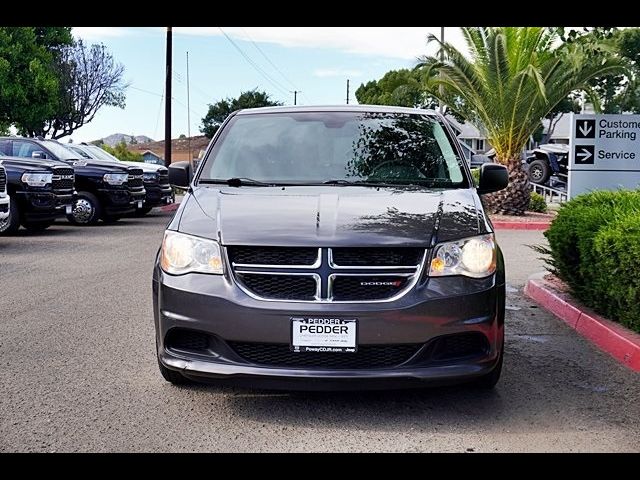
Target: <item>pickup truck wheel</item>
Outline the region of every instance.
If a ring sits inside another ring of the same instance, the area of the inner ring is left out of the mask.
[[[20,217],[17,202],[14,198],[10,198],[9,209],[9,216],[5,219],[0,221],[0,235],[13,235],[19,230],[20,226]]]
[[[529,164],[528,175],[531,182],[538,184],[545,184],[549,179],[551,175],[550,167],[545,161],[541,160],[535,160]]]
[[[45,230],[49,227],[55,222],[52,221],[34,221],[30,222],[24,222],[23,226],[27,230],[32,233],[41,232]]]
[[[144,216],[149,213],[152,209],[152,207],[142,207],[144,208],[136,209],[135,214],[135,216],[140,217]]]
[[[96,225],[101,216],[102,210],[99,200],[96,196],[89,192],[80,191],[73,206],[72,214],[66,216],[73,225]]]

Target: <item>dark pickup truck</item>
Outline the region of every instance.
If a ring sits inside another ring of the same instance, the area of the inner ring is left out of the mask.
[[[143,170],[144,187],[146,191],[146,196],[142,208],[136,208],[136,216],[143,216],[150,212],[152,208],[173,203],[175,199],[169,180],[167,168],[163,166],[141,162],[132,162],[122,161],[96,145],[90,145],[83,143],[78,145],[67,145],[70,149],[82,156],[82,158],[108,161],[116,162],[120,165],[137,167]]]
[[[0,235],[8,235],[16,233],[22,224],[29,231],[40,231],[49,227],[56,219],[72,211],[74,192],[74,169],[61,161],[8,157],[0,155],[0,160],[6,172],[7,184],[6,189],[10,197],[9,215],[0,221]]]
[[[75,188],[77,192],[72,211],[66,216],[70,222],[77,225],[94,225],[101,219],[106,222],[116,221],[124,215],[135,212],[136,208],[142,208],[145,198],[145,191],[143,183],[143,171],[139,168],[126,166],[113,162],[83,159],[76,153],[55,140],[14,137],[0,137],[0,153],[11,154],[17,157],[58,160],[73,168],[75,175]]]

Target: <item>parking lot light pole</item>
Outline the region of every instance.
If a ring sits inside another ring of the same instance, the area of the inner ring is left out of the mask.
[[[165,166],[169,166],[171,163],[171,97],[172,75],[172,27],[167,27],[166,42],[166,84],[165,91],[166,89],[165,106]]]

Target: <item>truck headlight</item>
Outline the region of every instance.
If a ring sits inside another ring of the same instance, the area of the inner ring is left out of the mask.
[[[26,184],[33,187],[42,187],[48,184],[51,184],[53,175],[52,173],[24,173],[21,178],[21,181]]]
[[[128,178],[128,173],[108,173],[103,176],[104,182],[110,185],[122,185],[127,182]]]
[[[216,241],[188,235],[173,231],[167,230],[165,233],[161,250],[161,266],[164,271],[170,274],[179,275],[191,272],[214,274],[223,274],[223,267],[219,244]]]
[[[483,278],[495,272],[496,268],[496,246],[493,233],[451,242],[442,243],[436,246],[430,265],[429,276],[439,276],[462,275],[475,278]]]

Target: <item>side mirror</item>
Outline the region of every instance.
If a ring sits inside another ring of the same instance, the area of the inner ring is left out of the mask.
[[[46,159],[47,157],[47,155],[42,151],[33,151],[31,155],[32,158],[39,159]]]
[[[169,181],[171,185],[180,188],[188,189],[191,179],[191,173],[190,166],[188,161],[181,161],[173,163],[168,167],[169,173]]]
[[[485,163],[480,168],[479,185],[477,189],[478,194],[485,194],[495,192],[506,188],[508,184],[508,171],[505,166],[493,163]]]

